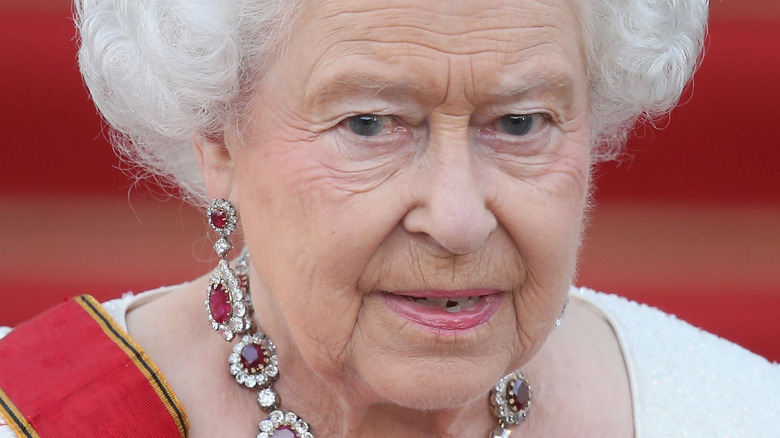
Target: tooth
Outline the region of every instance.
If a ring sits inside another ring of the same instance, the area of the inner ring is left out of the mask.
[[[420,298],[422,299],[418,299],[416,302],[421,304],[425,306],[433,306],[437,305],[437,304],[428,300],[424,298]]]
[[[450,297],[451,298],[443,297],[408,297],[407,295],[406,299],[426,306],[434,306],[443,308],[451,313],[456,313],[472,307],[481,300],[481,296],[456,297],[458,298]]]

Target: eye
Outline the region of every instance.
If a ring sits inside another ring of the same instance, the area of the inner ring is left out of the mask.
[[[497,122],[497,128],[507,134],[514,136],[524,136],[538,129],[544,121],[545,116],[541,114],[528,114],[524,115],[507,115],[500,118]]]
[[[386,134],[392,132],[393,127],[389,116],[381,116],[369,114],[362,114],[348,118],[348,126],[353,133],[359,136],[371,137]]]

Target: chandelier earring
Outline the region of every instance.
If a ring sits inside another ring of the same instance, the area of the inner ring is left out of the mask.
[[[213,247],[220,259],[210,278],[205,305],[212,330],[221,331],[227,341],[248,330],[251,323],[249,316],[249,304],[247,297],[248,278],[245,264],[240,261],[236,269],[231,268],[226,255],[233,247],[228,238],[235,231],[237,223],[236,211],[230,202],[224,199],[215,199],[209,205],[207,211],[207,218],[210,225],[220,236]]]

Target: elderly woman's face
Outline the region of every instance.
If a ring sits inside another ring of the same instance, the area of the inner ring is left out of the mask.
[[[544,0],[419,1],[332,0],[307,3],[284,52],[262,78],[247,130],[230,145],[235,165],[230,196],[237,204],[255,269],[253,293],[260,322],[283,349],[295,348],[315,374],[337,385],[346,382],[357,396],[424,409],[451,406],[485,394],[498,377],[529,360],[548,336],[573,277],[587,195],[589,167],[587,83],[576,10],[568,1]]]

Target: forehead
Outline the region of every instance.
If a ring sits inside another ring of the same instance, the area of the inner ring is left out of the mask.
[[[284,58],[296,67],[296,74],[305,75],[305,94],[313,96],[338,90],[355,82],[362,87],[382,89],[399,85],[399,89],[416,91],[460,87],[464,93],[473,93],[483,88],[524,88],[522,77],[531,81],[547,81],[557,86],[584,77],[584,61],[578,16],[579,10],[571,0],[305,0]]]
[[[355,35],[382,35],[384,41],[402,41],[411,36],[430,43],[446,43],[456,53],[469,53],[468,49],[457,46],[465,39],[476,42],[481,37],[491,43],[499,40],[512,41],[512,36],[517,30],[549,27],[558,28],[576,27],[576,19],[579,9],[572,0],[353,0],[303,0],[300,17],[301,21],[319,30],[327,32],[337,30],[354,32]],[[389,27],[396,31],[392,35],[382,31]]]

